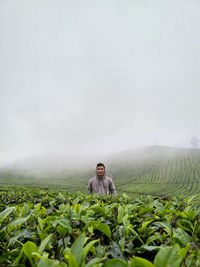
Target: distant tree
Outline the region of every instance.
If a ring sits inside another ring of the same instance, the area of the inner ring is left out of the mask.
[[[190,143],[191,145],[192,143],[193,148],[197,148],[198,146],[199,140],[194,136],[193,135]]]

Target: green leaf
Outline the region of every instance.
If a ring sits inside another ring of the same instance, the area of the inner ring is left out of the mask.
[[[31,255],[32,257],[35,261],[39,261],[41,258],[42,257],[40,253],[36,252],[32,252]]]
[[[48,266],[51,267],[55,267],[55,264],[53,263],[52,262],[49,258],[48,260],[48,254],[46,253],[42,255],[42,257],[37,265],[37,267],[44,267]]]
[[[107,261],[103,264],[103,267],[128,267],[128,264],[124,261],[120,259],[111,259]]]
[[[99,213],[103,215],[105,214],[105,210],[101,207],[100,206],[99,204],[96,204],[92,206],[91,209],[92,209],[97,213]]]
[[[147,227],[153,220],[151,220],[143,223],[141,228],[139,229],[142,231],[144,231]]]
[[[130,263],[130,267],[154,267],[156,266],[149,261],[143,258],[139,257],[133,257],[135,258],[131,259]]]
[[[9,265],[9,267],[26,267],[25,264],[16,264],[14,265]]]
[[[126,241],[124,236],[118,241],[120,242],[118,242],[122,252],[124,252],[125,244]]]
[[[148,213],[152,213],[154,210],[154,208],[150,207],[143,207],[145,208],[140,208],[139,215],[142,215]]]
[[[123,219],[123,209],[119,204],[118,209],[118,224],[121,224]]]
[[[153,241],[158,240],[162,243],[163,242],[162,239],[161,235],[159,233],[155,233],[155,234],[151,236],[147,239],[146,244],[148,245],[153,242]]]
[[[3,211],[0,213],[0,221],[3,221],[6,217],[12,213],[15,208],[16,207],[9,207],[7,208]]]
[[[32,237],[34,234],[34,233],[31,229],[25,228],[27,229],[24,229],[15,233],[15,235],[9,239],[8,247],[9,247],[15,243],[16,241],[19,245],[21,242],[19,241],[22,237],[24,240],[24,238],[28,240],[28,239],[32,239]],[[6,234],[6,231],[5,232]],[[23,244],[22,245],[23,247]]]
[[[85,216],[81,216],[81,219],[80,220],[86,224],[90,223],[90,219],[89,218]]]
[[[18,265],[24,253],[23,251],[23,247],[20,252],[20,253],[16,259],[15,258],[14,264]]]
[[[123,260],[125,260],[125,259],[122,252],[120,247],[117,242],[116,242],[112,240],[111,243],[111,248],[109,252],[112,257],[115,258],[119,258]]]
[[[197,195],[192,195],[194,196],[187,197],[189,198],[184,201],[186,202],[188,206],[191,205],[191,204],[193,200]]]
[[[80,200],[80,198],[78,197],[74,199],[73,204],[75,204],[79,202]]]
[[[127,214],[123,217],[122,221],[123,221],[124,228],[127,229],[130,224],[130,220],[128,220],[129,215]]]
[[[54,221],[57,223],[58,223],[63,227],[67,229],[69,233],[72,233],[72,229],[70,225],[69,224],[68,220],[64,219],[66,218],[61,218],[61,219]]]
[[[143,248],[144,250],[151,251],[155,250],[160,249],[160,246],[153,246],[143,245],[139,248]]]
[[[189,236],[183,229],[179,228],[173,231],[173,232],[176,242],[180,244],[182,248],[183,247],[184,247],[191,241]]]
[[[178,248],[174,247],[162,247],[158,253],[157,254],[155,258],[154,263],[156,267],[175,267],[179,267],[181,263],[182,259],[180,255],[177,254],[178,250]]]
[[[99,258],[97,258],[97,257],[93,259],[88,262],[85,266],[86,267],[94,267],[92,266],[96,267],[98,263],[100,263],[105,260],[106,260],[107,257]]]
[[[92,240],[94,241],[90,241],[83,249],[83,255],[84,259],[85,259],[88,253],[95,243],[96,243],[100,240]]]
[[[80,212],[81,205],[76,203],[74,206],[74,209],[77,214],[81,213]]]
[[[168,221],[164,222],[157,222],[154,224],[159,225],[171,236],[172,232],[172,228],[169,222]]]
[[[24,253],[29,260],[31,264],[31,266],[35,266],[32,260],[32,255],[30,255],[34,252],[36,252],[37,254],[38,250],[38,249],[35,243],[30,241],[28,241],[23,245],[23,249],[22,247]]]
[[[77,260],[75,256],[71,253],[69,253],[68,258],[69,267],[78,267],[79,265],[77,262]]]
[[[191,232],[192,232],[194,225],[189,219],[179,219],[176,224],[176,225],[184,230]]]
[[[94,229],[96,229],[100,231],[106,235],[106,236],[110,238],[108,239],[111,239],[111,232],[110,228],[107,224],[96,222],[94,222],[93,225]]]
[[[67,264],[63,263],[62,261],[62,263],[58,263],[56,262],[58,261],[54,260],[48,258],[48,253],[44,253],[42,256],[42,257],[37,265],[37,267],[67,267]],[[75,264],[74,267],[76,267]]]
[[[143,240],[141,239],[139,235],[135,230],[130,227],[128,227],[128,231],[129,229],[134,235],[135,236],[136,236],[141,243],[144,244]]]
[[[162,203],[161,203],[157,200],[156,199],[153,203],[153,204],[156,208],[157,211],[161,212],[164,208]]]
[[[10,225],[15,226],[17,226],[24,223],[29,219],[30,215],[28,216],[23,218],[19,218],[13,221],[12,221]]]
[[[59,208],[59,212],[66,213],[68,209],[68,206],[62,203],[63,204],[60,204]]]
[[[86,238],[86,234],[84,233],[82,233],[75,241],[71,247],[71,252],[76,259],[78,265],[79,265],[82,259],[83,253],[83,246],[85,242]]]
[[[67,267],[69,266],[65,263],[63,262],[59,262],[61,263],[56,264],[56,267]]]
[[[42,253],[46,247],[50,240],[53,234],[48,235],[41,243],[38,251],[41,255]]]
[[[181,256],[182,260],[185,258],[190,248],[190,244],[188,243],[186,247],[187,248],[181,248],[178,252],[179,255]]]

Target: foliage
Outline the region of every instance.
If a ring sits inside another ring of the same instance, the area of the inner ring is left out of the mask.
[[[126,266],[135,267],[156,267],[165,266],[176,267],[180,266],[187,267],[200,266],[200,252],[199,248],[200,242],[200,208],[194,197],[182,200],[175,198],[161,198],[149,196],[144,196],[131,198],[125,194],[116,196],[102,196],[79,193],[73,194],[66,192],[18,190],[10,191],[0,191],[0,266],[36,266],[41,267],[45,266],[94,267]]]

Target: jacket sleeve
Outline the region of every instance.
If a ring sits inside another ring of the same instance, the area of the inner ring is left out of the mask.
[[[113,179],[110,179],[109,188],[109,190],[112,196],[116,195],[116,191],[115,186],[112,180]]]
[[[90,179],[87,186],[87,191],[88,193],[92,193],[92,183]]]

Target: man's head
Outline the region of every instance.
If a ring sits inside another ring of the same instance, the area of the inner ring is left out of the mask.
[[[103,163],[98,163],[96,168],[96,172],[99,178],[102,178],[105,172],[105,167]]]

